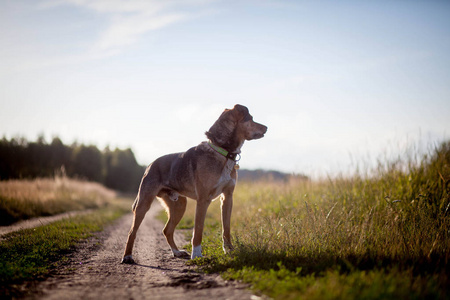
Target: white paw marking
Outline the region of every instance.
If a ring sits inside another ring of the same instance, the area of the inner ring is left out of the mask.
[[[202,249],[201,245],[197,245],[199,246],[194,246],[192,251],[191,258],[192,259],[194,259],[198,257],[203,257],[202,254]]]

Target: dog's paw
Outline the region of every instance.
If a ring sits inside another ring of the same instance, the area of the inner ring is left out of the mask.
[[[124,256],[121,262],[123,264],[135,264],[135,262],[133,258],[132,259],[132,255],[126,255],[128,256]]]
[[[194,246],[192,250],[191,259],[194,259],[198,257],[203,257],[202,254],[202,249],[201,245],[197,246]]]
[[[191,255],[187,252],[183,250],[176,250],[172,249],[173,256],[177,258],[189,258]]]

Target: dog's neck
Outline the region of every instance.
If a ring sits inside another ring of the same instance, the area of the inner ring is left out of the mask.
[[[238,161],[240,158],[240,148],[242,147],[243,143],[243,141],[240,145],[235,151],[229,151],[226,149],[222,147],[217,145],[217,144],[210,140],[211,141],[208,141],[209,146],[215,151],[225,157],[234,161]],[[239,156],[239,159],[236,158]]]
[[[214,138],[210,138],[209,141],[209,143],[221,148],[230,153],[239,154],[241,153],[241,149],[244,143],[244,141],[239,141],[239,143],[233,142],[227,141],[229,142],[223,142]]]
[[[236,135],[234,131],[233,132],[221,131],[214,131],[210,129],[210,131],[206,132],[206,134],[210,142],[215,145],[224,149],[228,152],[233,153],[238,153],[242,152],[240,150],[243,145],[245,140],[243,140],[236,138]]]

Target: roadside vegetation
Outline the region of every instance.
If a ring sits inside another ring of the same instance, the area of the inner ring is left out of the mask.
[[[41,216],[48,216],[71,211],[102,208],[110,204],[116,197],[116,193],[97,183],[82,181],[68,178],[63,176],[52,178],[44,178],[29,180],[18,180],[0,181],[0,225],[2,226],[11,224],[18,221]]]
[[[425,154],[409,152],[394,161],[379,161],[377,166],[370,170],[358,170],[350,177],[341,176],[314,181],[306,180],[295,180],[287,182],[239,182],[235,191],[232,221],[235,251],[230,255],[224,255],[221,248],[220,223],[220,200],[213,203],[208,211],[203,246],[205,258],[191,261],[207,272],[221,272],[225,278],[239,280],[250,283],[255,291],[277,299],[449,299],[450,291],[450,142],[444,142]],[[192,226],[195,206],[191,203],[181,227]]]
[[[129,211],[129,204],[128,200],[125,207],[123,202],[96,211],[92,213],[73,217],[52,223],[52,224],[31,229],[20,230],[3,236],[0,245],[0,296],[8,298],[19,296],[25,292],[21,287],[24,282],[38,280],[45,277],[57,266],[67,260],[66,256],[80,240],[91,237],[94,233],[102,230],[104,226]]]
[[[53,179],[38,179],[27,181],[10,181],[0,182],[0,209],[3,224],[5,219],[16,220],[37,216],[50,215],[67,211],[90,209],[94,209],[91,213],[70,217],[45,226],[13,232],[2,236],[0,242],[0,293],[1,297],[11,298],[22,294],[21,286],[23,282],[37,280],[44,277],[51,272],[54,267],[64,262],[66,256],[80,240],[93,236],[94,232],[101,231],[105,225],[130,211],[131,200],[117,197],[116,193],[103,187],[99,184],[64,178],[57,178]]]

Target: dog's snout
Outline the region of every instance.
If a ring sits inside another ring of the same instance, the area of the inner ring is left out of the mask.
[[[265,134],[267,132],[268,128],[267,126],[263,125],[262,124],[263,128],[263,133]]]
[[[248,139],[250,140],[254,139],[258,139],[263,138],[268,129],[268,127],[259,123],[254,122],[253,133],[251,134],[251,138]]]
[[[262,132],[260,133],[265,134],[267,132],[268,128],[268,127],[262,124],[258,123],[256,123],[259,128],[258,129]]]

